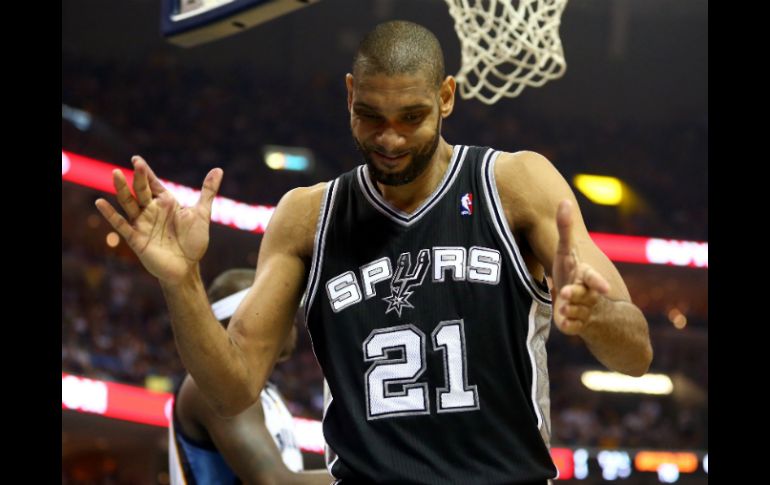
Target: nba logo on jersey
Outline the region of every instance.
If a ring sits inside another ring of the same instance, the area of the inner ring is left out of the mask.
[[[472,193],[465,193],[461,198],[461,204],[460,215],[472,215],[473,211],[472,197]]]

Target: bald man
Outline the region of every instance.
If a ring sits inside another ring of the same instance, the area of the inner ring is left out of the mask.
[[[256,401],[289,333],[293,316],[304,294],[307,325],[331,395],[322,426],[330,451],[329,470],[339,483],[448,484],[544,484],[558,474],[549,453],[550,430],[546,342],[551,322],[563,333],[580,336],[594,356],[609,369],[639,377],[647,371],[652,358],[646,318],[632,302],[618,270],[591,240],[570,186],[546,158],[528,150],[509,152],[446,141],[441,135],[442,124],[453,112],[456,82],[445,74],[442,49],[434,35],[423,27],[405,20],[381,23],[363,38],[345,81],[352,136],[364,163],[331,181],[289,191],[279,202],[261,245],[256,279],[225,331],[211,313],[199,275],[199,263],[208,245],[211,204],[224,176],[220,167],[208,172],[198,204],[185,209],[164,189],[147,163],[135,156],[134,197],[120,172],[113,179],[126,219],[102,199],[95,205],[135,251],[148,271],[159,279],[170,310],[179,353],[202,391],[221,415],[233,415]],[[546,276],[553,278],[551,291],[544,283]]]

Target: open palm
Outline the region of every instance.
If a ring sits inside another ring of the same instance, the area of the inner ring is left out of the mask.
[[[169,191],[165,189],[147,163],[140,157],[133,157],[135,171],[133,183],[134,195],[130,190],[125,177],[120,170],[113,171],[113,180],[119,204],[126,213],[126,218],[117,212],[110,203],[103,199],[96,200],[96,207],[112,226],[124,239],[150,273],[162,281],[173,283],[180,281],[194,269],[205,253],[209,242],[209,230],[212,203],[221,183],[223,171],[217,167],[206,175],[198,202],[193,207],[182,207]]]

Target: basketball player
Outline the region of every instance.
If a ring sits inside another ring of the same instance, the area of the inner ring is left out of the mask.
[[[569,185],[549,161],[533,151],[508,152],[447,142],[441,135],[442,122],[453,112],[456,81],[444,73],[443,53],[435,36],[422,27],[406,21],[382,23],[364,37],[346,81],[352,135],[365,163],[329,182],[290,191],[280,200],[262,241],[256,279],[226,332],[218,325],[207,303],[198,267],[207,248],[211,205],[224,174],[218,167],[206,175],[198,204],[184,209],[162,185],[143,158],[135,157],[134,197],[118,170],[113,179],[126,220],[102,199],[95,204],[160,282],[169,306],[180,355],[213,407],[223,415],[233,415],[255,402],[281,350],[303,292],[309,332],[332,396],[323,421],[325,440],[336,455],[328,470],[344,485],[359,483],[544,483],[558,474],[549,454],[549,401],[545,344],[551,321],[563,333],[580,336],[596,358],[609,369],[635,376],[645,374],[653,357],[646,319],[632,301],[617,269],[591,240]],[[543,282],[548,275],[555,285],[550,293]]]
[[[234,484],[238,483],[267,484],[326,485],[334,480],[325,470],[303,472],[302,454],[296,442],[293,430],[293,419],[274,386],[269,383],[262,391],[259,401],[232,418],[224,418],[217,415],[209,405],[192,378],[187,375],[175,396],[172,423],[169,429],[169,468],[172,485],[193,484]],[[226,271],[217,277],[208,290],[208,298],[215,303],[211,306],[214,314],[226,329],[233,312],[254,280],[255,271],[250,269],[236,269]],[[277,361],[289,360],[296,343],[296,327],[293,327]]]

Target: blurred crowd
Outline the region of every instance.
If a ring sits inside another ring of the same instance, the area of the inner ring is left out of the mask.
[[[221,195],[252,203],[274,204],[288,189],[329,179],[361,163],[350,136],[343,79],[331,79],[327,74],[311,73],[303,84],[270,78],[271,72],[256,73],[237,68],[217,74],[192,68],[178,69],[169,59],[159,55],[143,66],[96,65],[67,58],[67,68],[63,73],[63,104],[92,114],[92,125],[86,132],[63,120],[62,133],[64,148],[127,166],[131,155],[141,153],[160,176],[197,188],[208,170],[219,165],[226,169]],[[705,241],[708,227],[707,184],[708,120],[682,120],[660,123],[608,120],[575,120],[543,119],[532,113],[512,112],[510,104],[483,105],[477,102],[458,101],[454,113],[443,123],[443,133],[448,142],[494,147],[505,151],[534,150],[548,157],[569,181],[578,173],[613,175],[626,182],[633,201],[622,209],[591,204],[579,194],[579,201],[592,230],[599,231]],[[316,156],[316,169],[309,173],[276,172],[265,166],[261,149],[267,144],[309,147]]]

